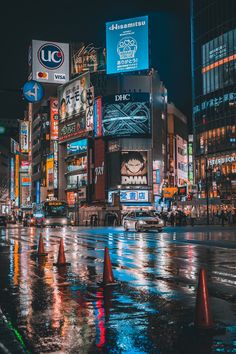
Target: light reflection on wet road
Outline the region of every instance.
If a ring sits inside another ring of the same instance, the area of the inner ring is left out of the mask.
[[[32,255],[37,246],[40,230],[33,228],[11,228],[0,230],[0,303],[4,312],[21,334],[30,352],[35,353],[158,353],[188,354],[193,353],[236,353],[236,231],[189,232],[181,233],[176,232],[152,233],[125,232],[120,228],[94,228],[42,229],[48,256],[43,260],[39,260]],[[197,278],[200,266],[208,270],[210,299],[215,323],[227,326],[227,334],[223,336],[218,335],[211,338],[198,338],[191,336],[185,328],[193,319]],[[102,279],[104,247],[109,246],[115,279],[119,281],[119,285],[105,290],[98,285]],[[59,269],[53,266],[57,256],[59,241],[63,236],[67,261],[71,262],[71,266]]]

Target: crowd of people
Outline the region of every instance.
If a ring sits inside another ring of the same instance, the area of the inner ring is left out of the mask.
[[[191,209],[184,210],[180,209],[174,209],[166,211],[162,211],[160,214],[161,218],[165,221],[165,224],[169,224],[172,226],[182,226],[189,225],[193,226],[197,223],[201,224],[205,222],[206,217],[206,212],[200,214],[194,205]],[[236,217],[235,210],[230,208],[226,209],[222,208],[215,211],[211,212],[209,216],[209,220],[210,224],[221,224],[222,226],[229,225],[236,223]]]

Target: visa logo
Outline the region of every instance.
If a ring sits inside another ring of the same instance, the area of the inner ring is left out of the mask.
[[[54,80],[57,81],[65,81],[66,79],[66,75],[64,74],[60,74],[54,73]]]

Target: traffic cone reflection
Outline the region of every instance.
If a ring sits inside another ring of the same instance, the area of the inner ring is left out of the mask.
[[[104,262],[103,279],[103,285],[105,286],[110,285],[114,285],[116,284],[114,279],[111,262],[109,252],[108,247],[105,247]]]
[[[198,285],[196,302],[195,315],[194,324],[195,328],[200,329],[212,329],[214,325],[213,323],[211,311],[209,303],[208,292],[207,284],[206,271],[204,268],[201,268],[199,274]]]
[[[44,246],[42,233],[40,233],[40,236],[38,246],[38,251],[37,256],[46,256],[48,253],[45,252]]]
[[[63,239],[61,237],[60,243],[58,256],[57,263],[53,263],[54,266],[63,266],[70,265],[70,263],[66,262],[66,259],[64,249]]]

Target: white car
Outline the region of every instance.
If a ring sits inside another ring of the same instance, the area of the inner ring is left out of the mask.
[[[144,231],[152,230],[156,230],[159,232],[163,231],[164,224],[163,220],[162,220],[152,212],[148,211],[137,210],[129,213],[124,217],[122,223],[124,227],[125,231],[127,231],[134,228],[137,232]]]

